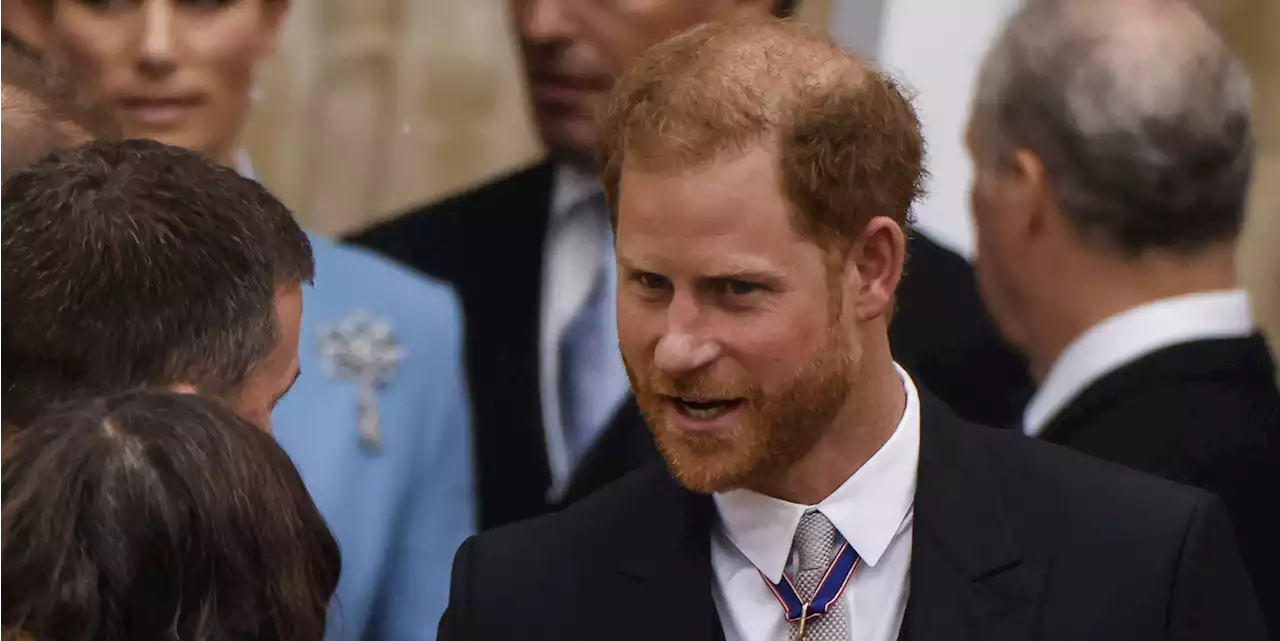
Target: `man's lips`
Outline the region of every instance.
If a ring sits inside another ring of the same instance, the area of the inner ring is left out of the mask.
[[[728,414],[740,407],[744,401],[740,398],[715,399],[687,398],[675,396],[665,396],[666,401],[683,417],[696,421],[712,421]]]
[[[530,84],[535,87],[543,87],[589,92],[606,91],[612,87],[612,79],[606,76],[587,74],[570,74],[555,72],[541,72],[536,70],[530,73]]]
[[[539,74],[535,73],[530,75],[530,89],[534,102],[544,107],[558,107],[581,111],[587,101],[609,90],[611,86],[611,79],[588,76],[576,76],[557,74]]]
[[[594,95],[599,92],[589,90],[585,90],[560,86],[542,85],[532,85],[530,91],[534,102],[541,106],[564,108],[580,111],[583,105]]]

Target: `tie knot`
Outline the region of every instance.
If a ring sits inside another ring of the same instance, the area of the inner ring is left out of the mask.
[[[813,570],[825,570],[830,562],[835,550],[837,531],[835,527],[827,517],[817,510],[811,510],[804,514],[797,528],[793,543],[793,548],[797,555],[798,568],[801,572]]]
[[[571,200],[567,200],[568,206],[553,216],[549,233],[554,238],[553,245],[563,245],[566,250],[586,261],[583,266],[595,270],[602,255],[600,249],[604,246],[610,244],[610,226],[606,200],[602,191],[597,190],[590,193],[577,195]]]
[[[607,217],[607,200],[603,190],[595,189],[583,194],[579,194],[571,201],[567,211],[570,218],[589,217]]]

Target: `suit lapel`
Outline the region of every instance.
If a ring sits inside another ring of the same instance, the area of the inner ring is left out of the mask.
[[[467,273],[461,277],[478,279],[469,290],[483,300],[492,324],[486,331],[502,332],[500,344],[519,344],[520,351],[537,352],[537,330],[541,289],[543,247],[547,231],[552,184],[552,172],[549,164],[544,163],[524,172],[511,182],[490,206],[497,210],[492,212],[476,212],[467,235],[485,250],[468,252]],[[532,331],[515,336],[510,335],[511,327],[532,327]]]
[[[651,506],[637,505],[636,509],[652,527],[630,529],[618,542],[618,553],[623,558],[619,567],[621,591],[613,601],[626,624],[610,633],[609,639],[621,639],[679,641],[704,641],[723,637],[712,593],[710,546],[711,531],[716,519],[714,504],[709,497],[695,494],[683,488],[667,474],[664,465],[653,465],[656,483]],[[634,617],[635,612],[647,613],[643,618]]]
[[[634,396],[628,395],[608,425],[604,428],[576,466],[564,502],[569,503],[577,500],[612,482],[631,470],[660,459],[659,452],[636,404]]]
[[[1000,488],[977,434],[965,434],[982,428],[965,424],[938,400],[922,392],[921,444],[915,505],[914,538],[909,600],[900,639],[918,641],[944,638],[951,641],[1031,638],[1043,587],[1045,565],[1019,551],[1002,505]]]
[[[456,276],[460,292],[467,303],[467,338],[474,404],[475,442],[478,464],[483,528],[536,516],[546,511],[546,490],[551,480],[545,453],[538,388],[538,330],[543,248],[551,196],[552,170],[547,162],[520,173],[495,186],[467,210],[457,213],[465,216],[461,266]]]

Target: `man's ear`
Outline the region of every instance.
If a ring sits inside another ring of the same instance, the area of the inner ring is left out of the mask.
[[[1044,234],[1051,222],[1047,216],[1052,208],[1045,206],[1053,197],[1048,185],[1043,164],[1035,153],[1026,149],[1018,149],[1013,153],[1010,161],[1003,170],[1006,175],[1002,182],[1003,198],[1007,205],[1004,209],[1009,212],[1017,212],[1017,234],[1025,240],[1029,241]]]
[[[888,217],[876,216],[868,222],[862,234],[851,250],[847,259],[846,269],[856,271],[856,278],[846,279],[848,286],[853,286],[853,311],[858,321],[865,321],[888,313],[892,308],[896,290],[903,273],[906,254],[906,237],[901,225]]]

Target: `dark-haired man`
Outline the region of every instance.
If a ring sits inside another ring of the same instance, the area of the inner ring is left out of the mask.
[[[704,21],[792,14],[798,3],[792,0],[659,0],[602,4],[591,0],[511,0],[537,131],[550,152],[544,161],[455,197],[410,212],[358,234],[352,240],[452,283],[461,295],[467,319],[469,372],[477,404],[474,421],[482,524],[487,527],[535,515],[585,495],[655,455],[633,400],[616,347],[612,247],[596,161],[598,130],[592,114],[612,85],[614,76],[652,44]],[[961,258],[918,234],[911,240],[912,275],[903,286],[894,333],[895,350],[906,365],[969,418],[1003,426],[1018,403],[1023,373],[1017,358],[1003,348],[978,299],[968,264]]]
[[[313,280],[314,264],[310,242],[287,209],[259,184],[192,152],[150,141],[99,141],[57,152],[7,178],[3,187],[3,306],[8,310],[2,327],[4,422],[20,427],[46,405],[69,396],[155,386],[182,388],[225,399],[243,416],[270,431],[272,409],[298,377],[298,339],[302,308],[302,285]]]

